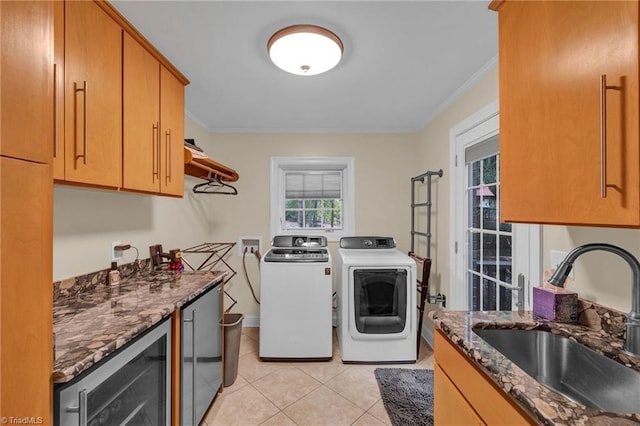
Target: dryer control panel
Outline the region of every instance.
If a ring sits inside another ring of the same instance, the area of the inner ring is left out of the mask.
[[[340,239],[340,248],[349,249],[391,249],[396,247],[395,239],[391,237],[344,237]]]

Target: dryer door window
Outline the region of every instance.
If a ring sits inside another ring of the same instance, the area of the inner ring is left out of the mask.
[[[402,269],[354,269],[354,309],[356,330],[363,334],[385,334],[400,333],[404,331],[407,319],[407,271]]]

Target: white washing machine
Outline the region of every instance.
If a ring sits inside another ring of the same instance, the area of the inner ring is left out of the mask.
[[[272,247],[261,259],[259,354],[260,360],[328,360],[332,358],[332,262],[325,237],[307,236],[277,236],[273,238]]]
[[[345,237],[340,240],[337,267],[337,335],[341,358],[344,363],[355,362],[384,363],[415,363],[417,354],[416,283],[416,266],[415,261],[395,248],[395,239],[388,237]]]

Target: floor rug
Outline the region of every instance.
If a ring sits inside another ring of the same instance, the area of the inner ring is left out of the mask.
[[[393,425],[398,426],[414,426],[433,425],[433,370],[423,369],[378,368],[374,371],[385,408]]]

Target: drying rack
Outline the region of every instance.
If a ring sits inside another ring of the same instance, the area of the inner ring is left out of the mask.
[[[417,280],[417,290],[420,296],[419,306],[417,307],[419,314],[417,337],[417,357],[419,357],[420,343],[426,301],[431,304],[441,303],[444,308],[446,305],[446,296],[439,293],[436,295],[429,295],[429,280],[432,261],[431,254],[431,235],[432,176],[443,177],[443,169],[436,171],[428,171],[418,176],[411,178],[411,251],[408,253],[414,260],[421,273]],[[427,207],[426,217],[427,223],[426,232],[417,231],[415,223],[416,215],[416,209]],[[427,201],[423,203],[416,203],[416,183],[424,183],[426,177],[427,181]],[[417,256],[415,252],[415,240],[416,236],[421,236],[426,237],[426,257]]]
[[[224,257],[237,243],[203,243],[198,245],[182,250],[182,262],[193,271],[212,271],[221,261],[228,271],[223,283],[225,288],[227,283],[238,273],[225,261]],[[195,267],[186,258],[185,254],[199,254],[204,256],[204,260],[200,262],[199,266]],[[224,294],[233,302],[225,311],[226,314],[234,307],[237,302],[225,289]]]

